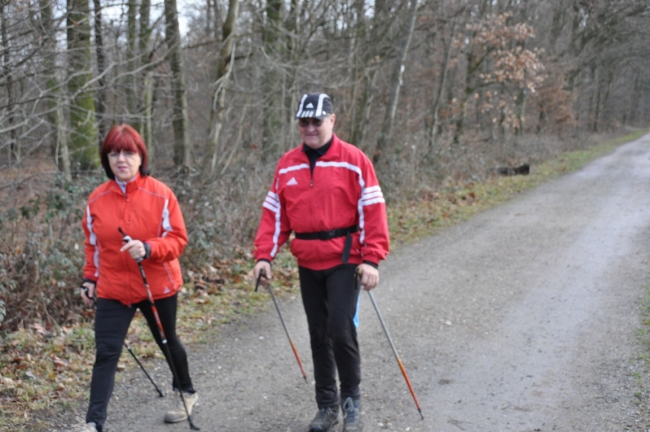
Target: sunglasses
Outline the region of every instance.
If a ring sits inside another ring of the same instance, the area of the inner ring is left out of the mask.
[[[302,118],[298,120],[298,122],[300,127],[305,128],[311,125],[316,128],[320,127],[323,123],[323,119],[307,118]]]

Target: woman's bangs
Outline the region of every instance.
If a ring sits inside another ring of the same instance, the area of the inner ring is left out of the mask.
[[[113,152],[117,153],[121,152],[125,152],[140,153],[137,146],[132,138],[124,135],[122,137],[123,139],[118,140],[111,145],[109,149],[109,153]]]

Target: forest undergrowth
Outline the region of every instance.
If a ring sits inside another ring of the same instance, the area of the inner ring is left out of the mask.
[[[86,397],[94,355],[92,323],[94,311],[83,306],[77,288],[83,263],[83,235],[80,224],[85,199],[93,188],[103,180],[99,173],[84,176],[68,184],[48,173],[52,170],[44,163],[28,172],[4,172],[0,177],[0,199],[4,204],[0,219],[0,430],[14,430],[31,422],[46,422],[49,413],[74,406]],[[199,346],[222,325],[269,307],[268,296],[261,291],[255,294],[251,271],[253,262],[251,241],[259,218],[260,204],[266,192],[271,173],[263,170],[247,170],[243,170],[204,185],[170,179],[182,205],[190,240],[182,259],[185,283],[180,297],[178,333],[185,343]],[[393,250],[462,221],[557,176],[577,169],[621,144],[643,135],[648,130],[641,130],[615,138],[599,136],[575,141],[568,147],[542,141],[522,141],[518,152],[491,158],[467,157],[463,165],[451,157],[445,163],[444,175],[425,176],[419,159],[403,158],[378,173],[385,193]],[[297,294],[297,271],[286,247],[274,264],[274,290],[279,297]],[[139,359],[162,358],[142,318],[138,313],[126,337]],[[530,164],[530,175],[500,176],[486,160],[504,160],[514,164],[524,161]],[[138,367],[130,356],[122,355],[119,370]]]

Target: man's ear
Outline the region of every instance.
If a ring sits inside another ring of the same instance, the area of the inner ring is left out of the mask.
[[[331,117],[330,115],[333,124],[334,126],[336,119],[336,114],[331,114]]]

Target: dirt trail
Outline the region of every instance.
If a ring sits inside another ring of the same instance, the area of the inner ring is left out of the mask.
[[[638,374],[646,373],[636,359],[635,330],[640,327],[640,308],[648,285],[650,245],[650,134],[587,166],[583,170],[552,181],[498,208],[482,213],[468,222],[393,253],[381,267],[381,282],[374,294],[420,400],[425,420],[419,416],[368,298],[362,296],[360,337],[363,359],[362,388],[366,431],[605,431],[646,430],[650,420],[637,406]],[[276,313],[270,307],[268,313],[225,329],[205,347],[191,349],[191,367],[201,399],[195,413],[195,423],[204,431],[305,431],[315,411],[312,383],[304,383]],[[171,398],[159,398],[137,369],[114,391],[106,431],[186,431],[189,424],[164,425],[161,418]],[[311,380],[312,375],[307,329],[299,298],[281,300],[281,308]],[[168,381],[164,367],[154,370],[158,382]]]

